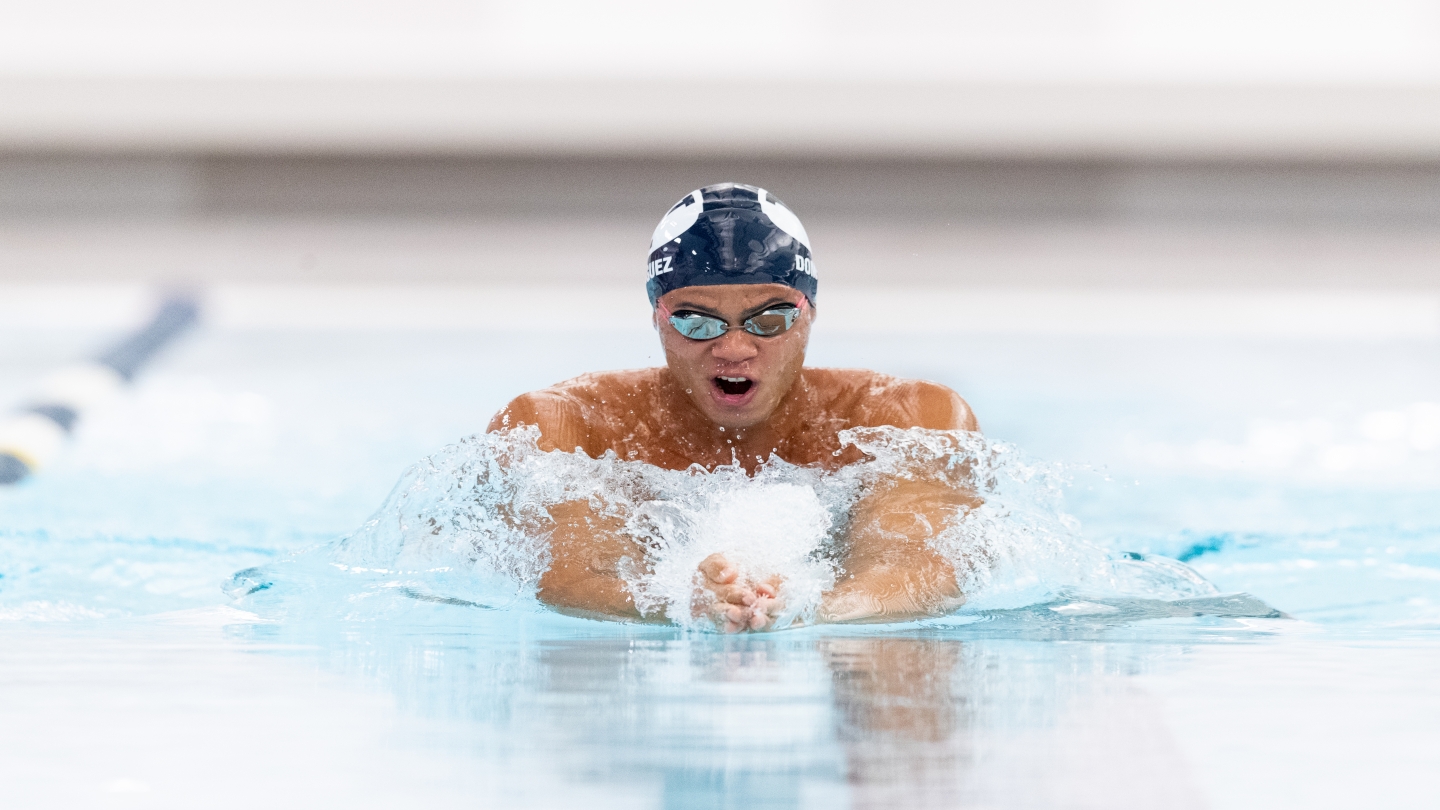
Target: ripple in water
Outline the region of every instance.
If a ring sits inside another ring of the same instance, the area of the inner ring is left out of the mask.
[[[844,540],[850,512],[860,495],[896,479],[928,481],[976,493],[984,502],[976,509],[957,508],[931,545],[954,564],[966,603],[959,615],[990,616],[1037,606],[1058,620],[1080,615],[1136,619],[1136,605],[1150,605],[1137,618],[1201,614],[1219,595],[1211,584],[1183,563],[1161,557],[1115,552],[1081,534],[1079,523],[1062,509],[1069,473],[1059,465],[1030,460],[1012,446],[968,432],[866,428],[843,431],[840,439],[864,452],[866,460],[829,472],[773,459],[751,476],[737,466],[673,471],[616,457],[540,451],[534,427],[466,438],[409,468],[376,514],[350,537],[273,565],[236,573],[228,590],[254,611],[285,616],[328,614],[352,619],[383,618],[425,602],[484,608],[540,609],[536,585],[550,563],[547,538],[553,524],[547,508],[566,501],[587,500],[595,511],[619,520],[645,553],[622,562],[622,573],[638,607],[649,618],[689,626],[696,565],[708,555],[723,551],[746,576],[782,575],[788,608],[778,627],[812,622],[822,594],[843,574]],[[1250,615],[1279,615],[1255,599]],[[1212,612],[1234,616],[1234,605],[1225,608]]]

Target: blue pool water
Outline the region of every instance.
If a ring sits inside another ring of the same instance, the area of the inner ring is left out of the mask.
[[[1114,599],[1062,593],[904,626],[807,628],[744,638],[570,619],[517,603],[495,609],[337,583],[334,576],[294,573],[371,517],[408,465],[476,431],[509,396],[586,370],[655,364],[654,335],[267,333],[206,331],[168,355],[134,391],[84,422],[69,453],[43,476],[0,496],[0,778],[19,807],[355,806],[640,807],[1433,807],[1440,794],[1426,775],[1440,765],[1440,633],[1440,346],[1426,342],[933,338],[817,334],[811,363],[873,367],[950,384],[970,400],[988,437],[1065,469],[1072,480],[1058,509],[1079,519],[1082,540],[1108,552],[1180,558],[1215,588],[1212,598],[1132,591]],[[59,332],[0,343],[0,395],[11,401],[47,366],[86,351],[100,336]],[[264,570],[284,599],[226,594],[234,573]]]

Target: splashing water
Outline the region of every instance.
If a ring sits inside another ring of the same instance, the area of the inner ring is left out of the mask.
[[[650,564],[632,560],[624,575],[638,608],[645,614],[660,612],[672,619],[688,624],[697,567],[709,555],[722,552],[743,578],[756,582],[778,573],[785,577],[786,610],[775,620],[778,628],[812,618],[822,595],[835,582],[836,566],[826,554],[834,520],[814,489],[793,482],[750,481],[742,474],[727,476],[723,487],[703,486],[672,499],[641,504],[629,526],[649,549]]]
[[[841,432],[842,444],[862,450],[865,460],[830,472],[771,459],[752,476],[737,466],[673,471],[616,457],[539,451],[536,428],[520,428],[466,438],[409,469],[376,514],[349,538],[283,563],[237,573],[230,592],[259,608],[264,601],[316,591],[326,578],[346,580],[344,614],[359,619],[394,609],[397,600],[374,598],[387,593],[431,602],[488,607],[535,605],[538,582],[549,566],[548,535],[555,526],[548,509],[568,501],[587,501],[594,513],[617,519],[636,542],[637,556],[621,560],[620,573],[644,616],[702,628],[709,623],[691,618],[698,564],[710,554],[721,553],[748,578],[782,577],[786,607],[777,627],[812,621],[821,598],[843,572],[844,540],[851,511],[861,496],[898,480],[927,481],[979,495],[983,504],[971,510],[958,506],[930,544],[954,565],[968,612],[1003,610],[1067,599],[1183,600],[1211,597],[1217,590],[1191,569],[1173,560],[1113,552],[1081,535],[1078,522],[1062,510],[1068,472],[1062,466],[1029,460],[1013,447],[969,432],[863,428]]]

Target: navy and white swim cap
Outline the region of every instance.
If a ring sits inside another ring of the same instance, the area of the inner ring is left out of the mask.
[[[758,187],[736,183],[722,183],[704,187],[689,194],[669,210],[653,233],[649,257],[647,289],[652,306],[668,291],[690,286],[780,283],[802,292],[813,305],[818,287],[808,237],[798,218],[777,197]]]

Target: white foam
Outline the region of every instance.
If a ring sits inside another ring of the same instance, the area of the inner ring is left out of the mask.
[[[412,467],[371,521],[329,553],[336,564],[310,567],[355,583],[366,592],[345,597],[346,604],[384,610],[384,594],[491,607],[533,597],[550,560],[547,537],[553,525],[547,509],[561,502],[587,500],[597,512],[619,518],[638,547],[637,558],[621,560],[620,573],[643,614],[706,630],[709,620],[692,618],[699,563],[712,553],[722,553],[751,580],[779,577],[785,609],[776,626],[811,621],[822,595],[843,571],[844,540],[851,507],[864,492],[890,478],[922,478],[979,494],[985,503],[972,511],[956,506],[948,525],[931,539],[932,546],[953,563],[969,611],[1025,606],[1063,597],[1135,596],[1163,600],[1213,594],[1215,590],[1191,569],[1178,563],[1121,557],[1082,536],[1078,522],[1063,511],[1064,469],[1030,460],[1008,445],[989,442],[977,433],[873,428],[844,431],[840,438],[865,452],[867,460],[832,472],[772,460],[751,477],[738,467],[671,471],[609,455],[594,460],[582,454],[539,451],[533,427],[467,438]],[[243,590],[252,590],[258,577],[248,571]],[[267,585],[264,598],[276,597]]]
[[[811,622],[824,592],[835,583],[835,564],[821,555],[829,541],[834,520],[814,489],[795,483],[755,481],[731,475],[722,487],[702,487],[684,497],[641,504],[631,524],[651,548],[650,559],[632,569],[627,579],[639,609],[648,613],[661,612],[676,623],[691,625],[698,565],[712,554],[722,554],[744,579],[757,582],[778,574],[786,579],[782,592],[786,607],[775,625],[785,627],[797,620]]]

